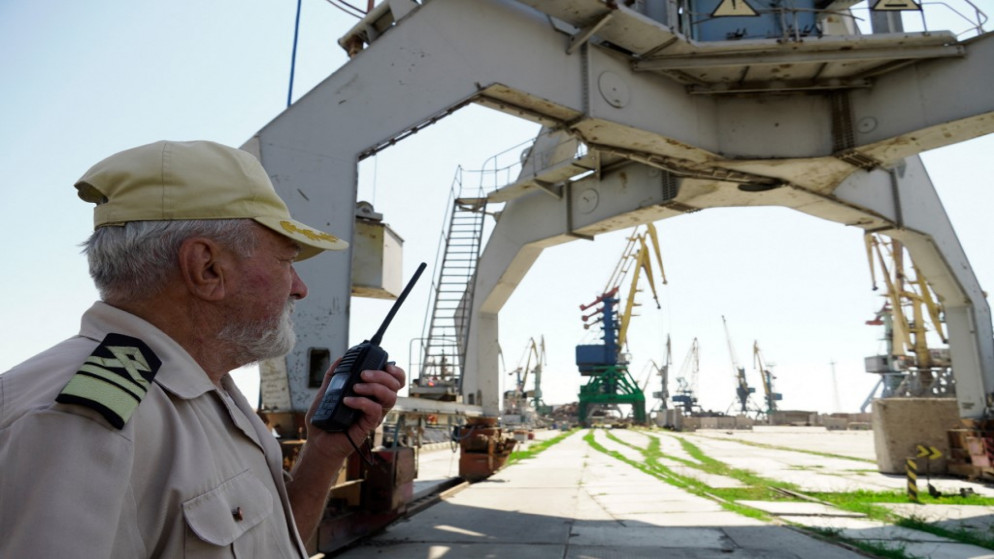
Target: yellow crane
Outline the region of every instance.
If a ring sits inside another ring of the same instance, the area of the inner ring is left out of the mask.
[[[646,275],[657,309],[661,308],[653,276],[652,256],[654,255],[659,267],[660,280],[663,285],[667,284],[657,232],[653,224],[649,223],[644,225],[644,230],[637,226],[632,235],[628,237],[626,246],[612,272],[602,293],[604,294],[589,305],[581,305],[581,310],[586,310],[602,302],[604,297],[612,297],[619,291],[627,276],[634,268],[625,300],[624,310],[618,315],[618,325],[617,344],[618,350],[622,351],[627,341],[628,328],[635,309],[639,305],[636,301],[636,294],[641,291],[638,287],[642,273]],[[599,309],[589,315],[583,316],[585,330],[604,319]],[[587,322],[596,315],[597,319],[593,322]]]
[[[625,308],[620,317],[618,344],[619,348],[623,348],[627,341],[628,328],[636,305],[635,298],[641,274],[644,271],[655,302],[657,309],[661,308],[653,276],[651,255],[654,254],[659,266],[660,280],[663,285],[667,284],[659,246],[657,232],[652,223],[646,225],[645,232],[634,237],[638,242],[638,248],[633,260],[635,269],[631,279],[626,300]],[[647,237],[651,241],[652,253],[646,242]]]
[[[924,277],[908,256],[902,243],[869,232],[864,238],[873,287],[877,291],[878,272],[884,283],[886,301],[874,321],[867,321],[872,325],[884,325],[886,329],[887,354],[866,358],[867,371],[883,375],[879,385],[884,387],[882,397],[901,394],[917,396],[948,395],[952,390],[948,348],[934,348],[929,346],[928,333],[933,332],[941,344],[947,344],[942,307]],[[867,406],[876,391],[876,387],[862,407]]]

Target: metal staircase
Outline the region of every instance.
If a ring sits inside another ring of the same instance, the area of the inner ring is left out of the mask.
[[[419,377],[413,380],[410,390],[411,396],[438,400],[455,401],[459,393],[472,307],[476,268],[481,249],[486,202],[481,189],[476,197],[463,197],[463,173],[461,167],[457,170],[450,194],[450,211],[448,225],[442,236],[436,266],[430,315],[426,321],[427,334],[420,341],[421,360],[418,365]]]

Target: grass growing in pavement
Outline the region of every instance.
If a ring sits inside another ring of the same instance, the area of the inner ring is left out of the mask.
[[[708,456],[698,447],[682,437],[674,437],[678,439],[685,452],[700,462],[702,466],[701,469],[712,474],[733,478],[750,487],[761,487],[768,488],[774,484],[785,489],[798,490],[797,486],[793,484],[776,482],[758,475],[748,470],[730,467],[726,464]],[[782,494],[778,494],[780,499],[784,498]]]
[[[865,514],[872,519],[890,523],[902,527],[929,533],[963,543],[994,549],[994,534],[976,531],[965,528],[947,528],[927,521],[917,516],[901,517],[880,504],[893,503],[909,503],[907,495],[901,491],[868,491],[860,490],[846,493],[810,493],[811,496],[832,504],[841,509]],[[994,498],[975,495],[965,496],[933,497],[922,491],[919,496],[922,507],[931,504],[986,506],[994,506]]]
[[[829,503],[843,510],[865,514],[868,518],[928,533],[960,542],[994,550],[994,534],[970,530],[962,527],[957,529],[947,528],[915,516],[902,517],[881,504],[896,503],[909,503],[908,496],[902,491],[871,491],[859,490],[845,493],[810,493],[810,496]],[[919,496],[922,506],[933,504],[984,506],[994,506],[994,498],[975,495],[965,496],[933,497],[923,491]]]
[[[632,466],[641,471],[677,487],[684,489],[691,489],[690,480],[675,473],[670,469],[653,461],[639,462],[633,461],[616,451],[609,450],[595,440],[594,431],[590,430],[583,438],[593,449],[605,454]]]
[[[810,527],[807,530],[826,539],[842,542],[852,547],[884,559],[927,559],[914,555],[909,555],[906,550],[906,545],[902,544],[890,545],[882,543],[876,543],[869,541],[850,538],[841,535],[841,530],[837,529]]]
[[[913,516],[909,518],[901,518],[894,523],[899,526],[930,533],[942,537],[990,549],[994,549],[994,535],[987,533],[975,531],[962,527],[955,529],[949,529],[933,524],[931,524],[920,518]]]
[[[714,500],[723,508],[741,515],[769,522],[770,518],[767,513],[753,508],[740,505],[732,501],[713,495],[714,489],[694,478],[678,474],[668,467],[658,461],[659,456],[663,456],[659,449],[659,439],[650,436],[648,448],[643,449],[622,441],[607,431],[607,436],[610,440],[641,452],[646,459],[643,463],[631,460],[618,452],[609,450],[595,441],[592,430],[585,435],[584,439],[592,448],[613,457],[674,486],[685,490],[692,494]],[[691,464],[688,460],[675,459],[686,464]]]
[[[794,499],[785,496],[769,487],[775,482],[757,475],[750,471],[731,467],[726,464],[708,456],[695,445],[681,437],[676,437],[684,450],[693,460],[682,459],[671,456],[666,456],[659,452],[659,438],[652,435],[646,434],[650,439],[649,447],[642,453],[650,460],[657,459],[661,457],[671,460],[675,460],[708,474],[732,478],[742,483],[746,487],[736,488],[714,488],[700,482],[695,482],[710,493],[723,499],[731,501],[742,500],[775,500]],[[793,484],[784,483],[779,486],[789,489],[797,490]],[[614,439],[622,444],[626,444],[609,434],[608,437]]]
[[[709,438],[726,441],[730,441],[749,446],[794,452],[798,452],[808,454],[824,457],[873,463],[877,462],[872,459],[842,455],[791,447],[787,447],[738,439],[733,439],[722,437],[708,437],[704,435],[697,435],[705,438]]]
[[[807,492],[808,495],[840,507],[857,507],[882,503],[909,503],[907,495],[903,490],[881,491],[857,490],[845,493]],[[926,491],[921,491],[919,495],[920,502],[924,505],[933,504],[956,505],[994,506],[994,498],[977,495],[963,496],[955,495],[945,496],[936,498],[931,496]],[[923,480],[919,477],[919,486],[923,485]]]
[[[517,461],[532,458],[548,448],[556,444],[575,432],[576,429],[564,432],[552,438],[530,445],[524,450],[516,451],[512,451],[505,465],[510,465]]]
[[[741,500],[803,500],[777,491],[777,488],[799,491],[795,485],[767,479],[752,472],[732,467],[705,454],[701,449],[684,438],[674,435],[684,450],[693,460],[667,455],[661,452],[659,437],[645,432],[648,443],[645,449],[624,441],[609,432],[604,431],[609,440],[641,452],[645,462],[636,462],[615,451],[608,450],[594,440],[593,430],[583,437],[593,448],[689,492],[716,500],[725,508],[750,517],[768,520],[770,515],[734,502]],[[965,528],[947,529],[915,517],[905,518],[897,515],[881,503],[908,503],[908,498],[903,491],[874,491],[858,490],[844,493],[813,492],[808,496],[845,510],[865,514],[868,518],[929,533],[963,543],[994,549],[994,534],[980,533]],[[885,558],[911,559],[903,547],[896,548],[885,544],[879,544],[842,537],[837,531],[803,527],[823,535],[828,535],[849,545]],[[663,459],[712,474],[736,479],[746,486],[739,488],[712,488],[693,478],[678,474],[659,461]],[[922,504],[956,504],[982,506],[994,506],[994,498],[971,495],[933,498],[923,490],[920,496]]]

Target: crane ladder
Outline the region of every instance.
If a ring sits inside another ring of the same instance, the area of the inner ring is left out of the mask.
[[[412,388],[412,395],[434,398],[448,399],[458,393],[465,357],[466,343],[472,308],[476,268],[482,244],[486,201],[485,197],[462,197],[461,169],[457,174],[450,196],[452,202],[447,229],[443,233],[444,245],[439,249],[442,254],[433,285],[433,297],[430,316],[427,322],[427,336],[422,339],[422,357],[420,367],[420,377]]]

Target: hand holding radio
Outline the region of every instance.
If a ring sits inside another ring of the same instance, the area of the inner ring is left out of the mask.
[[[350,348],[339,361],[335,367],[330,380],[317,409],[311,418],[311,424],[331,433],[346,432],[359,417],[360,411],[344,404],[344,398],[351,396],[360,396],[355,393],[355,385],[361,381],[361,373],[366,370],[381,371],[388,365],[388,353],[378,346],[391,320],[426,267],[426,263],[421,263],[414,275],[396,301],[384,321],[371,339]]]

